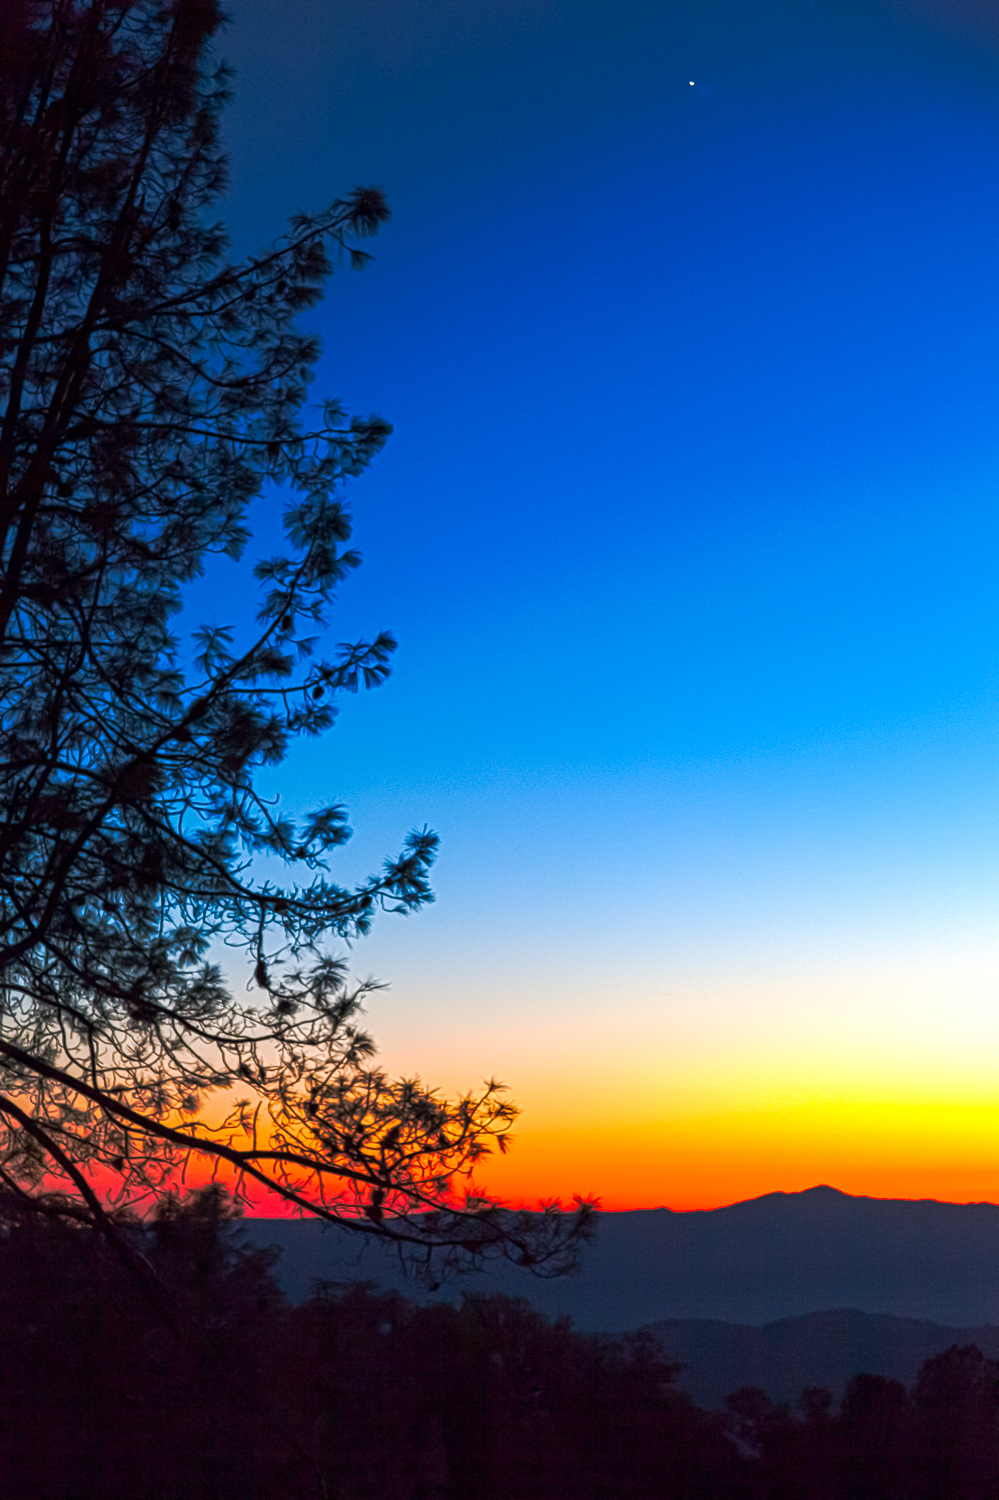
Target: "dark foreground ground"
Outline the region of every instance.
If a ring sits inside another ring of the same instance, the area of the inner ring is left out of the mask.
[[[273,1254],[238,1242],[221,1198],[208,1192],[175,1206],[133,1243],[147,1271],[131,1269],[88,1232],[40,1224],[11,1228],[0,1240],[0,1496],[14,1500],[481,1500],[854,1500],[994,1500],[999,1491],[999,1366],[972,1345],[954,1347],[924,1362],[909,1386],[878,1375],[855,1374],[838,1398],[812,1388],[785,1405],[750,1387],[732,1393],[721,1410],[702,1410],[676,1383],[677,1371],[648,1333],[613,1338],[578,1332],[501,1293],[474,1294],[458,1304],[418,1305],[396,1293],[341,1287],[290,1304],[273,1279]]]

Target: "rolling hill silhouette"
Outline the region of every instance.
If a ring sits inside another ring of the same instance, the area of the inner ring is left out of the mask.
[[[848,1309],[969,1329],[999,1321],[999,1205],[857,1198],[823,1185],[800,1193],[776,1193],[715,1210],[678,1212],[664,1208],[601,1215],[595,1244],[586,1251],[578,1275],[547,1282],[512,1267],[460,1279],[434,1295],[453,1298],[465,1291],[498,1291],[527,1298],[549,1316],[569,1315],[582,1330],[619,1332],[669,1320],[708,1320],[757,1325],[819,1312]],[[401,1270],[392,1250],[314,1221],[245,1219],[244,1230],[253,1244],[277,1244],[283,1252],[276,1273],[288,1296],[297,1301],[307,1295],[316,1281],[369,1281],[416,1298],[426,1295]]]
[[[728,1394],[746,1385],[764,1389],[773,1401],[794,1403],[806,1388],[825,1387],[839,1400],[849,1380],[856,1374],[880,1375],[912,1386],[922,1362],[955,1346],[975,1345],[991,1358],[999,1358],[999,1326],[949,1327],[929,1322],[843,1309],[774,1321],[759,1327],[708,1320],[672,1320],[648,1327],[665,1354],[683,1364],[678,1381],[701,1407],[719,1407]]]
[[[645,1327],[683,1368],[679,1381],[702,1406],[715,1406],[740,1385],[759,1385],[775,1400],[794,1401],[809,1386],[827,1386],[838,1396],[854,1374],[884,1375],[911,1384],[923,1360],[956,1344],[975,1344],[992,1358],[999,1352],[999,1205],[857,1198],[823,1185],[797,1194],[776,1193],[711,1211],[674,1212],[666,1208],[600,1215],[597,1236],[575,1276],[546,1282],[512,1266],[461,1278],[430,1293],[405,1275],[394,1252],[375,1242],[310,1221],[243,1220],[243,1232],[253,1245],[276,1244],[283,1250],[275,1272],[288,1297],[296,1301],[308,1296],[318,1282],[369,1282],[416,1300],[457,1300],[464,1292],[498,1292],[524,1298],[552,1318],[567,1315],[584,1331],[620,1333]]]

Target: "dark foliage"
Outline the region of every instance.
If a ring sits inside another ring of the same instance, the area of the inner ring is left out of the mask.
[[[416,832],[378,874],[349,889],[328,877],[328,860],[350,835],[343,807],[320,804],[296,823],[259,792],[258,772],[281,762],[293,740],[329,729],[338,695],[382,682],[395,643],[388,633],[316,654],[336,588],[358,564],[341,487],[364,469],[390,430],[379,417],[347,419],[334,402],[302,416],[318,345],[294,320],[317,301],[337,260],[364,265],[362,242],[389,217],[380,191],[361,188],[317,215],[297,215],[281,242],[238,265],[209,213],[226,180],[216,132],[228,77],[207,65],[222,18],[214,0],[5,0],[0,25],[0,1075],[0,1183],[41,1210],[103,1223],[102,1192],[124,1206],[157,1196],[192,1152],[244,1183],[268,1186],[299,1207],[457,1258],[496,1251],[553,1272],[567,1264],[587,1217],[515,1216],[456,1194],[452,1182],[506,1135],[515,1113],[495,1083],[457,1102],[379,1072],[356,1016],[367,985],[351,988],[331,940],[364,934],[378,910],[411,911],[427,901],[435,837]],[[262,494],[284,509],[284,550],[255,564],[259,626],[244,640],[222,625],[181,636],[175,626],[185,587],[214,555],[243,555],[249,503]],[[214,943],[244,956],[257,988],[253,1005],[234,999],[209,951]],[[229,1100],[209,1125],[205,1099]]]
[[[741,1452],[743,1492],[763,1500],[940,1500],[984,1500],[999,1493],[999,1361],[988,1360],[976,1347],[956,1347],[923,1363],[912,1394],[897,1381],[861,1374],[849,1383],[837,1413],[827,1391],[804,1391],[797,1411],[772,1403],[761,1390],[745,1389],[728,1398],[732,1433]]]
[[[468,1500],[500,1494],[530,1500],[571,1495],[586,1500],[703,1500],[720,1493],[732,1465],[721,1418],[699,1412],[672,1385],[673,1372],[645,1342],[611,1343],[551,1324],[524,1304],[499,1296],[424,1308],[361,1288],[328,1291],[300,1307],[287,1308],[274,1290],[266,1254],[244,1251],[228,1231],[225,1197],[209,1189],[182,1203],[167,1199],[149,1230],[133,1232],[133,1242],[154,1265],[170,1306],[157,1306],[100,1240],[73,1227],[30,1222],[10,1231],[0,1249],[0,1471],[4,1485],[40,1500],[315,1500],[333,1495],[363,1500]]]
[[[846,1492],[857,1500],[903,1500],[914,1493],[917,1475],[915,1414],[907,1391],[900,1381],[860,1374],[850,1383],[841,1406],[840,1423],[841,1472]]]
[[[827,1391],[806,1391],[794,1411],[748,1388],[731,1396],[727,1413],[699,1411],[675,1386],[676,1371],[641,1337],[616,1341],[576,1333],[567,1322],[552,1324],[524,1303],[496,1295],[425,1307],[362,1286],[325,1289],[303,1305],[289,1308],[274,1287],[271,1254],[242,1248],[232,1202],[218,1189],[162,1200],[154,1221],[129,1231],[131,1248],[157,1273],[144,1287],[101,1240],[73,1226],[29,1217],[0,1238],[0,1485],[6,1494],[49,1500],[409,1500],[772,1500],[978,1500],[997,1494],[999,1367],[972,1348],[956,1348],[925,1363],[912,1393],[896,1382],[862,1375],[852,1380],[837,1411]]]
[[[917,1440],[915,1455],[920,1471],[921,1493],[928,1500],[984,1500],[999,1493],[999,1362],[985,1358],[979,1349],[967,1345],[927,1361],[920,1371],[914,1393]]]

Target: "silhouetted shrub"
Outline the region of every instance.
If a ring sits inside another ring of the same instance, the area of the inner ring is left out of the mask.
[[[921,1500],[991,1500],[999,1491],[999,1362],[987,1359],[977,1347],[956,1347],[925,1362],[919,1374],[914,1393]]]
[[[916,1478],[914,1459],[915,1420],[913,1406],[905,1387],[898,1381],[870,1375],[858,1375],[849,1384],[843,1398],[839,1417],[840,1469],[844,1493],[854,1500],[906,1500],[913,1495]]]

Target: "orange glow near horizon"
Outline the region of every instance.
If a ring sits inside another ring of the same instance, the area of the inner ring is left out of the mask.
[[[493,1158],[479,1173],[482,1184],[510,1202],[535,1201],[544,1196],[595,1195],[608,1212],[664,1206],[677,1210],[708,1209],[778,1191],[796,1192],[824,1183],[850,1194],[886,1198],[932,1198],[954,1202],[999,1201],[999,1106],[819,1104],[776,1111],[743,1111],[676,1118],[661,1127],[524,1130],[507,1158]]]
[[[868,1023],[865,1050],[851,1059],[827,1032],[823,1047],[798,1048],[793,1063],[775,1053],[753,1057],[748,1046],[715,1049],[711,1058],[692,1048],[666,1068],[658,1061],[666,1050],[655,1036],[642,1037],[635,1061],[606,1059],[602,1077],[580,1056],[562,1057],[572,1066],[556,1074],[544,1061],[554,1053],[542,1047],[511,1062],[523,1110],[508,1156],[491,1155],[476,1169],[477,1184],[506,1203],[529,1206],[556,1197],[569,1202],[575,1193],[597,1199],[607,1212],[664,1207],[679,1211],[711,1209],[775,1192],[797,1192],[822,1184],[857,1196],[999,1203],[999,1097],[990,1085],[992,1046],[986,1046],[983,1026],[975,1049],[969,1036],[951,1039],[963,1067],[947,1061],[941,1036],[931,1061],[925,1039],[920,1055],[908,1055],[903,1031],[893,1047],[875,1045],[874,1024]],[[285,1217],[299,1212],[276,1195],[246,1183],[252,1217]],[[468,1061],[445,1058],[445,1092],[459,1092]],[[188,1187],[210,1180],[210,1163],[194,1159],[184,1176]],[[591,1049],[579,1025],[573,1039],[580,1052]],[[392,1057],[391,1071],[403,1071],[407,1059]],[[950,1030],[959,1031],[951,1006]]]
[[[510,1204],[531,1206],[557,1195],[567,1202],[576,1193],[597,1198],[606,1212],[665,1207],[678,1211],[706,1210],[776,1192],[794,1193],[825,1183],[850,1195],[959,1202],[999,1202],[999,1107],[929,1105],[827,1104],[776,1111],[745,1111],[678,1118],[657,1129],[625,1127],[523,1130],[508,1157],[491,1157],[477,1173],[480,1185]],[[246,1213],[254,1217],[285,1217],[298,1212],[275,1196],[254,1192]],[[188,1186],[201,1180],[197,1171],[187,1173]]]

